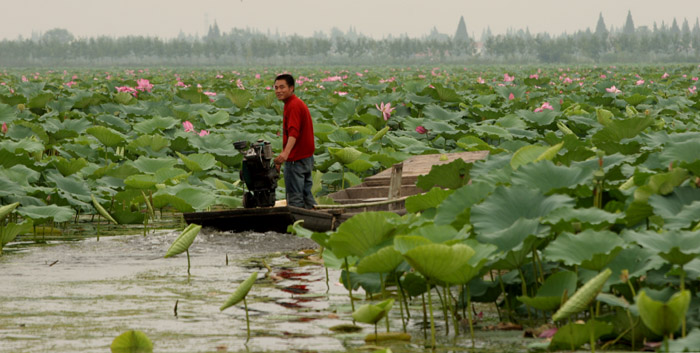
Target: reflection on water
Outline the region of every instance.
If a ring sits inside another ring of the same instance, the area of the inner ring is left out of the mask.
[[[204,229],[190,248],[192,276],[187,277],[187,260],[184,254],[166,260],[163,256],[179,232],[172,230],[159,230],[144,237],[140,235],[102,237],[99,242],[92,238],[76,241],[50,241],[48,246],[37,246],[31,241],[15,243],[0,259],[0,352],[106,352],[113,339],[124,331],[132,329],[144,331],[154,343],[156,352],[314,351],[323,352],[354,350],[364,345],[364,336],[374,330],[369,325],[360,333],[333,333],[329,327],[351,323],[349,302],[346,290],[337,283],[339,271],[329,270],[330,284],[327,288],[324,268],[317,265],[298,267],[298,262],[287,254],[315,247],[314,242],[287,234],[269,233],[224,233]],[[261,274],[247,297],[250,314],[252,337],[246,348],[245,313],[241,304],[222,313],[218,308],[253,270]],[[424,352],[421,329],[414,329],[412,343],[390,343],[394,352]],[[469,347],[468,339],[461,337],[455,342],[450,335],[445,341],[446,347]],[[398,310],[392,310],[392,329],[398,331],[401,327]],[[417,306],[414,320],[420,320],[420,311]],[[517,345],[509,344],[511,348],[523,349],[519,340]]]

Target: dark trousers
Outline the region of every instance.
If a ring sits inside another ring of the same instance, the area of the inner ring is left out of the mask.
[[[312,173],[314,162],[313,156],[295,161],[289,161],[285,162],[284,176],[286,192],[287,205],[292,206],[309,209],[313,207],[316,203],[311,191],[313,183],[312,178]]]

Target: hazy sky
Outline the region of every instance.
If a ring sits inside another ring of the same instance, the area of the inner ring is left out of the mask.
[[[412,37],[423,37],[435,26],[441,33],[454,35],[460,16],[464,16],[469,34],[478,38],[488,25],[494,34],[505,33],[508,28],[521,29],[529,28],[532,34],[546,31],[553,34],[570,33],[595,27],[599,13],[603,14],[607,26],[622,27],[630,9],[636,26],[659,24],[663,21],[668,25],[676,18],[680,27],[686,17],[692,28],[700,12],[700,0],[444,0],[356,0],[352,1],[324,0],[198,0],[0,0],[3,15],[0,21],[0,39],[16,39],[19,35],[30,38],[32,31],[43,32],[55,28],[65,28],[77,37],[143,35],[173,38],[180,33],[205,35],[209,26],[216,21],[221,31],[227,32],[234,28],[255,28],[260,30],[308,36],[319,30],[328,33],[333,26],[345,31],[352,25],[361,33],[377,38],[406,34]]]

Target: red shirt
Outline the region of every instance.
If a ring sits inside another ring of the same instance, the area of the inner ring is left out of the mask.
[[[293,94],[284,101],[283,122],[283,150],[287,143],[288,137],[292,136],[296,138],[296,142],[287,159],[289,161],[295,161],[309,157],[313,155],[315,150],[315,146],[313,128],[313,124],[308,107],[295,95]]]

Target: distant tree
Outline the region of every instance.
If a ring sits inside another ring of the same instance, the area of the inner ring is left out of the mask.
[[[603,18],[602,13],[603,12],[600,12],[598,21],[596,27],[595,34],[600,37],[602,38],[606,38],[608,34],[608,31]]]
[[[627,35],[632,35],[635,33],[635,29],[634,24],[631,13],[631,10],[628,10],[628,13],[627,17],[626,22],[623,28],[623,33]]]
[[[219,39],[221,36],[220,30],[216,21],[215,22],[215,23],[209,27],[208,32],[205,38],[207,40],[213,41]]]
[[[64,45],[69,43],[74,40],[74,35],[67,30],[59,28],[49,30],[42,35],[41,40],[46,43],[57,44]]]
[[[684,50],[686,50],[690,49],[691,41],[691,31],[687,19],[684,19],[684,20],[681,31],[681,46],[682,44]]]
[[[692,47],[694,50],[696,54],[700,54],[700,19],[699,20],[696,16],[696,22],[693,28],[692,33]]]
[[[465,43],[468,42],[469,38],[464,18],[465,17],[461,16],[458,24],[456,32],[453,39],[456,42],[461,42]]]

